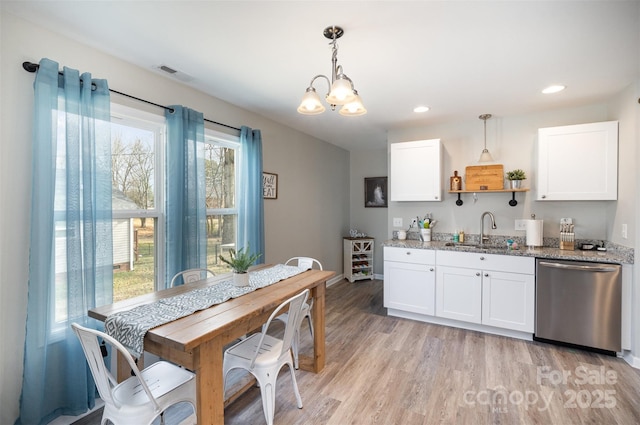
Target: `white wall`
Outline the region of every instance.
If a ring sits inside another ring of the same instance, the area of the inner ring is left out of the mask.
[[[265,200],[266,256],[267,263],[281,262],[294,255],[311,255],[321,260],[326,269],[342,274],[342,237],[349,229],[349,186],[345,184],[349,179],[349,152],[293,130],[204,94],[151,71],[133,66],[87,46],[45,30],[6,13],[0,16],[1,56],[0,179],[0,342],[0,424],[13,423],[17,417],[21,385],[27,292],[31,156],[31,132],[34,75],[24,71],[21,66],[23,61],[37,62],[44,56],[70,67],[92,73],[95,78],[106,78],[113,89],[161,104],[182,104],[203,112],[206,118],[238,127],[245,125],[262,131],[265,171],[279,174],[278,200]],[[114,94],[111,101],[125,103],[162,114],[158,109],[124,99]]]

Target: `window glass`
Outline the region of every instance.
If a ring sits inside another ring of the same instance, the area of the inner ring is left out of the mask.
[[[217,274],[230,272],[229,266],[219,260],[219,255],[228,256],[228,250],[236,248],[237,232],[237,208],[236,204],[237,194],[237,164],[239,144],[238,138],[224,134],[207,130],[205,138],[205,169],[207,220],[207,267]]]
[[[163,139],[165,128],[164,117],[112,104],[112,183],[114,288],[113,292],[114,302],[155,291],[156,276],[164,276],[159,271],[163,267],[162,258],[164,236],[162,222],[162,201]]]

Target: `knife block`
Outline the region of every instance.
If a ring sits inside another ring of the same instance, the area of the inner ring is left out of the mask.
[[[565,250],[574,250],[575,248],[575,233],[561,232],[560,233],[560,240],[559,245],[560,249]]]

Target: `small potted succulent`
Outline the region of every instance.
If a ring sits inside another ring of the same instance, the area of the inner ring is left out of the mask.
[[[255,263],[255,261],[262,255],[259,253],[251,254],[247,246],[246,252],[242,247],[237,252],[234,248],[229,250],[229,257],[225,258],[222,254],[219,255],[219,259],[230,266],[233,270],[233,284],[236,286],[249,286],[249,279],[248,268]]]
[[[510,182],[511,189],[519,189],[521,186],[521,182],[526,179],[526,175],[524,171],[520,169],[514,169],[516,170],[509,171],[506,173],[506,177]]]

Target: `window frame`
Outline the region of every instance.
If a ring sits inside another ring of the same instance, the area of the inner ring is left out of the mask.
[[[165,224],[166,213],[165,208],[165,174],[167,130],[166,119],[163,115],[151,113],[140,109],[111,102],[111,121],[119,123],[135,123],[132,127],[141,128],[156,133],[154,152],[155,157],[154,172],[154,205],[153,209],[119,210],[112,210],[112,219],[125,218],[142,218],[154,220],[154,248],[155,252],[154,281],[153,286],[155,292],[165,288],[160,277],[164,276],[165,264],[165,243],[166,239]]]

